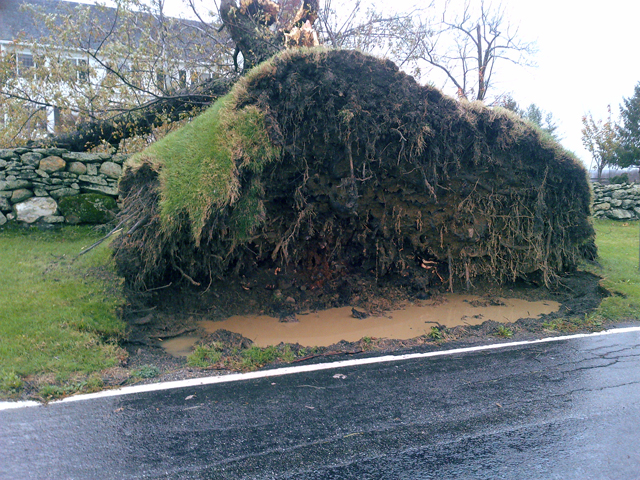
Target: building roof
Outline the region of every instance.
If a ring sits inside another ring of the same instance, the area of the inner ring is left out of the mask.
[[[116,8],[99,6],[62,0],[0,0],[0,43],[9,42],[21,36],[27,40],[36,40],[48,36],[48,32],[45,26],[35,22],[32,16],[21,7],[26,4],[36,7],[45,14],[54,14],[67,15],[77,8],[90,9],[91,13],[92,23],[105,25],[110,28],[116,17]],[[200,51],[199,46],[210,44],[212,40],[201,29],[201,24],[195,21],[172,19],[179,21],[171,23],[170,27],[174,34],[173,41],[182,48],[184,55],[192,60],[207,60],[208,56]],[[86,35],[91,47],[97,46],[101,39],[90,35]],[[133,33],[135,38],[138,33]],[[148,15],[144,13],[140,15]]]
[[[27,38],[36,39],[46,34],[46,29],[42,26],[35,23],[30,15],[20,7],[24,4],[34,5],[47,14],[67,13],[73,8],[78,7],[89,8],[95,10],[95,15],[103,18],[106,20],[113,15],[113,9],[104,9],[91,5],[83,4],[61,0],[0,0],[0,41],[10,41],[21,35]]]

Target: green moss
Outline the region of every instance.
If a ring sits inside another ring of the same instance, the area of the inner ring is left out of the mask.
[[[115,199],[106,195],[91,193],[65,197],[59,200],[59,206],[60,210],[65,217],[68,223],[75,224],[103,224],[113,220],[117,207]]]
[[[263,113],[254,106],[236,109],[236,96],[233,90],[194,120],[130,159],[126,168],[134,170],[146,162],[159,172],[161,194],[160,203],[160,214],[163,228],[170,232],[179,228],[179,219],[185,215],[189,218],[193,239],[198,245],[205,224],[212,214],[234,206],[240,197],[240,176],[245,172],[260,173],[266,164],[281,159],[281,149],[271,144],[265,126]],[[231,232],[233,237],[244,237],[264,220],[264,210],[260,200],[261,186],[251,187],[250,197],[236,207],[243,216],[251,217],[236,223],[238,232]]]

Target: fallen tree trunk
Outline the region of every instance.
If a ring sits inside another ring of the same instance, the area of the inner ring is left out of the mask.
[[[157,98],[109,119],[78,124],[74,131],[58,135],[45,141],[47,146],[63,148],[73,151],[86,151],[105,143],[117,148],[122,140],[129,138],[149,134],[156,127],[167,121],[177,121],[185,114],[200,111],[228,92],[235,80],[221,78],[202,83],[192,90],[185,89],[169,96]]]

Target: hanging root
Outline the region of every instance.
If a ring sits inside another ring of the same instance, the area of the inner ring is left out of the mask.
[[[470,282],[469,264],[467,260],[465,260],[465,276],[466,290],[469,291],[472,287],[471,280]]]
[[[449,250],[447,255],[448,259],[449,277],[449,290],[452,294],[453,292],[453,262],[450,250]]]

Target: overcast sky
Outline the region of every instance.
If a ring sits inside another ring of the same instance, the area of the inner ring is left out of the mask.
[[[510,22],[519,26],[522,40],[537,42],[537,52],[533,59],[538,66],[525,68],[506,65],[496,67],[497,76],[494,93],[509,91],[522,108],[534,103],[544,110],[552,113],[558,124],[563,146],[576,153],[588,167],[591,161],[581,142],[581,116],[591,111],[595,119],[606,117],[607,105],[611,104],[613,112],[617,115],[623,98],[632,96],[635,85],[640,81],[640,62],[638,58],[640,2],[633,0],[502,0]],[[376,0],[388,11],[416,0]],[[165,0],[169,12],[178,15],[186,11],[180,0]],[[451,0],[453,5],[460,4],[461,0]],[[445,87],[445,93],[455,93]],[[78,0],[88,3],[92,0]],[[210,0],[209,9],[214,6]]]
[[[638,62],[640,2],[625,0],[537,0],[533,1],[511,0],[505,3],[512,18],[520,22],[522,38],[537,40],[536,68],[510,70],[499,86],[505,90],[512,91],[515,99],[521,104],[535,103],[545,110],[552,112],[559,123],[564,146],[573,151],[589,166],[591,158],[581,145],[581,116],[589,111],[597,118],[605,118],[607,114],[607,105],[611,104],[613,113],[617,116],[622,99],[633,95],[634,87],[640,80],[640,62]]]

